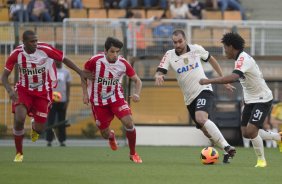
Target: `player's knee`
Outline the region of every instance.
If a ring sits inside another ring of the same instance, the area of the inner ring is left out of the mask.
[[[207,120],[208,119],[202,116],[198,116],[197,118],[196,116],[196,120],[201,127],[203,127],[205,123]]]
[[[25,116],[16,116],[15,119],[15,125],[18,126],[23,126],[25,121]]]

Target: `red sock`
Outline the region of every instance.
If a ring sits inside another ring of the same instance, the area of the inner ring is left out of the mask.
[[[14,135],[14,140],[16,149],[16,153],[24,154],[23,153],[23,141],[24,135]]]
[[[127,136],[130,151],[130,155],[134,155],[135,153],[136,137],[136,132],[135,127],[133,131],[132,130],[130,131],[127,130],[126,133],[126,138]]]
[[[112,141],[115,139],[115,133],[112,131],[110,131],[109,136],[109,140]]]
[[[14,139],[16,149],[16,153],[18,153],[23,154],[23,143],[24,133],[24,129],[20,130],[17,130],[13,129]]]

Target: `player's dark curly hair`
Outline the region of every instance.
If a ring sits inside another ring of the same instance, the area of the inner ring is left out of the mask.
[[[222,43],[228,46],[232,45],[233,48],[237,50],[243,50],[245,45],[245,40],[237,33],[232,32],[224,34],[222,39],[221,42]]]
[[[120,49],[123,47],[123,43],[119,40],[115,38],[111,37],[108,37],[105,42],[105,48],[107,52],[112,46],[116,47]]]

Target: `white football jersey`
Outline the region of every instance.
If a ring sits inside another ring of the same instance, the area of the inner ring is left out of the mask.
[[[183,93],[184,97],[185,104],[188,105],[204,90],[208,90],[212,91],[212,85],[200,85],[199,82],[201,78],[207,78],[205,74],[202,66],[201,61],[202,60],[206,61],[209,57],[209,52],[205,50],[202,46],[198,45],[194,45],[188,44],[190,51],[182,55],[177,55],[174,49],[168,50],[159,64],[158,68],[168,70],[170,66],[175,71],[177,80],[180,87]]]
[[[241,76],[239,80],[242,86],[244,95],[244,99],[245,103],[249,104],[250,103],[256,103],[267,102],[273,99],[272,91],[269,89],[257,64],[253,58],[245,52],[241,52],[235,62],[235,66],[234,73],[239,73],[235,70],[242,72],[243,75]]]

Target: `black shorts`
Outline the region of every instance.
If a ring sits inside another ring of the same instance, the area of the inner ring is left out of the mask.
[[[265,118],[269,115],[272,105],[272,99],[271,101],[263,103],[258,103],[244,104],[244,108],[242,114],[241,126],[247,126],[248,123],[250,123],[258,127],[258,128],[262,128]]]
[[[210,114],[212,113],[214,105],[214,96],[213,92],[208,90],[204,90],[194,99],[190,105],[187,105],[187,108],[193,121],[195,122],[197,128],[201,128],[201,126],[196,121],[195,116],[195,112],[198,111],[204,111],[208,113],[210,119]]]

